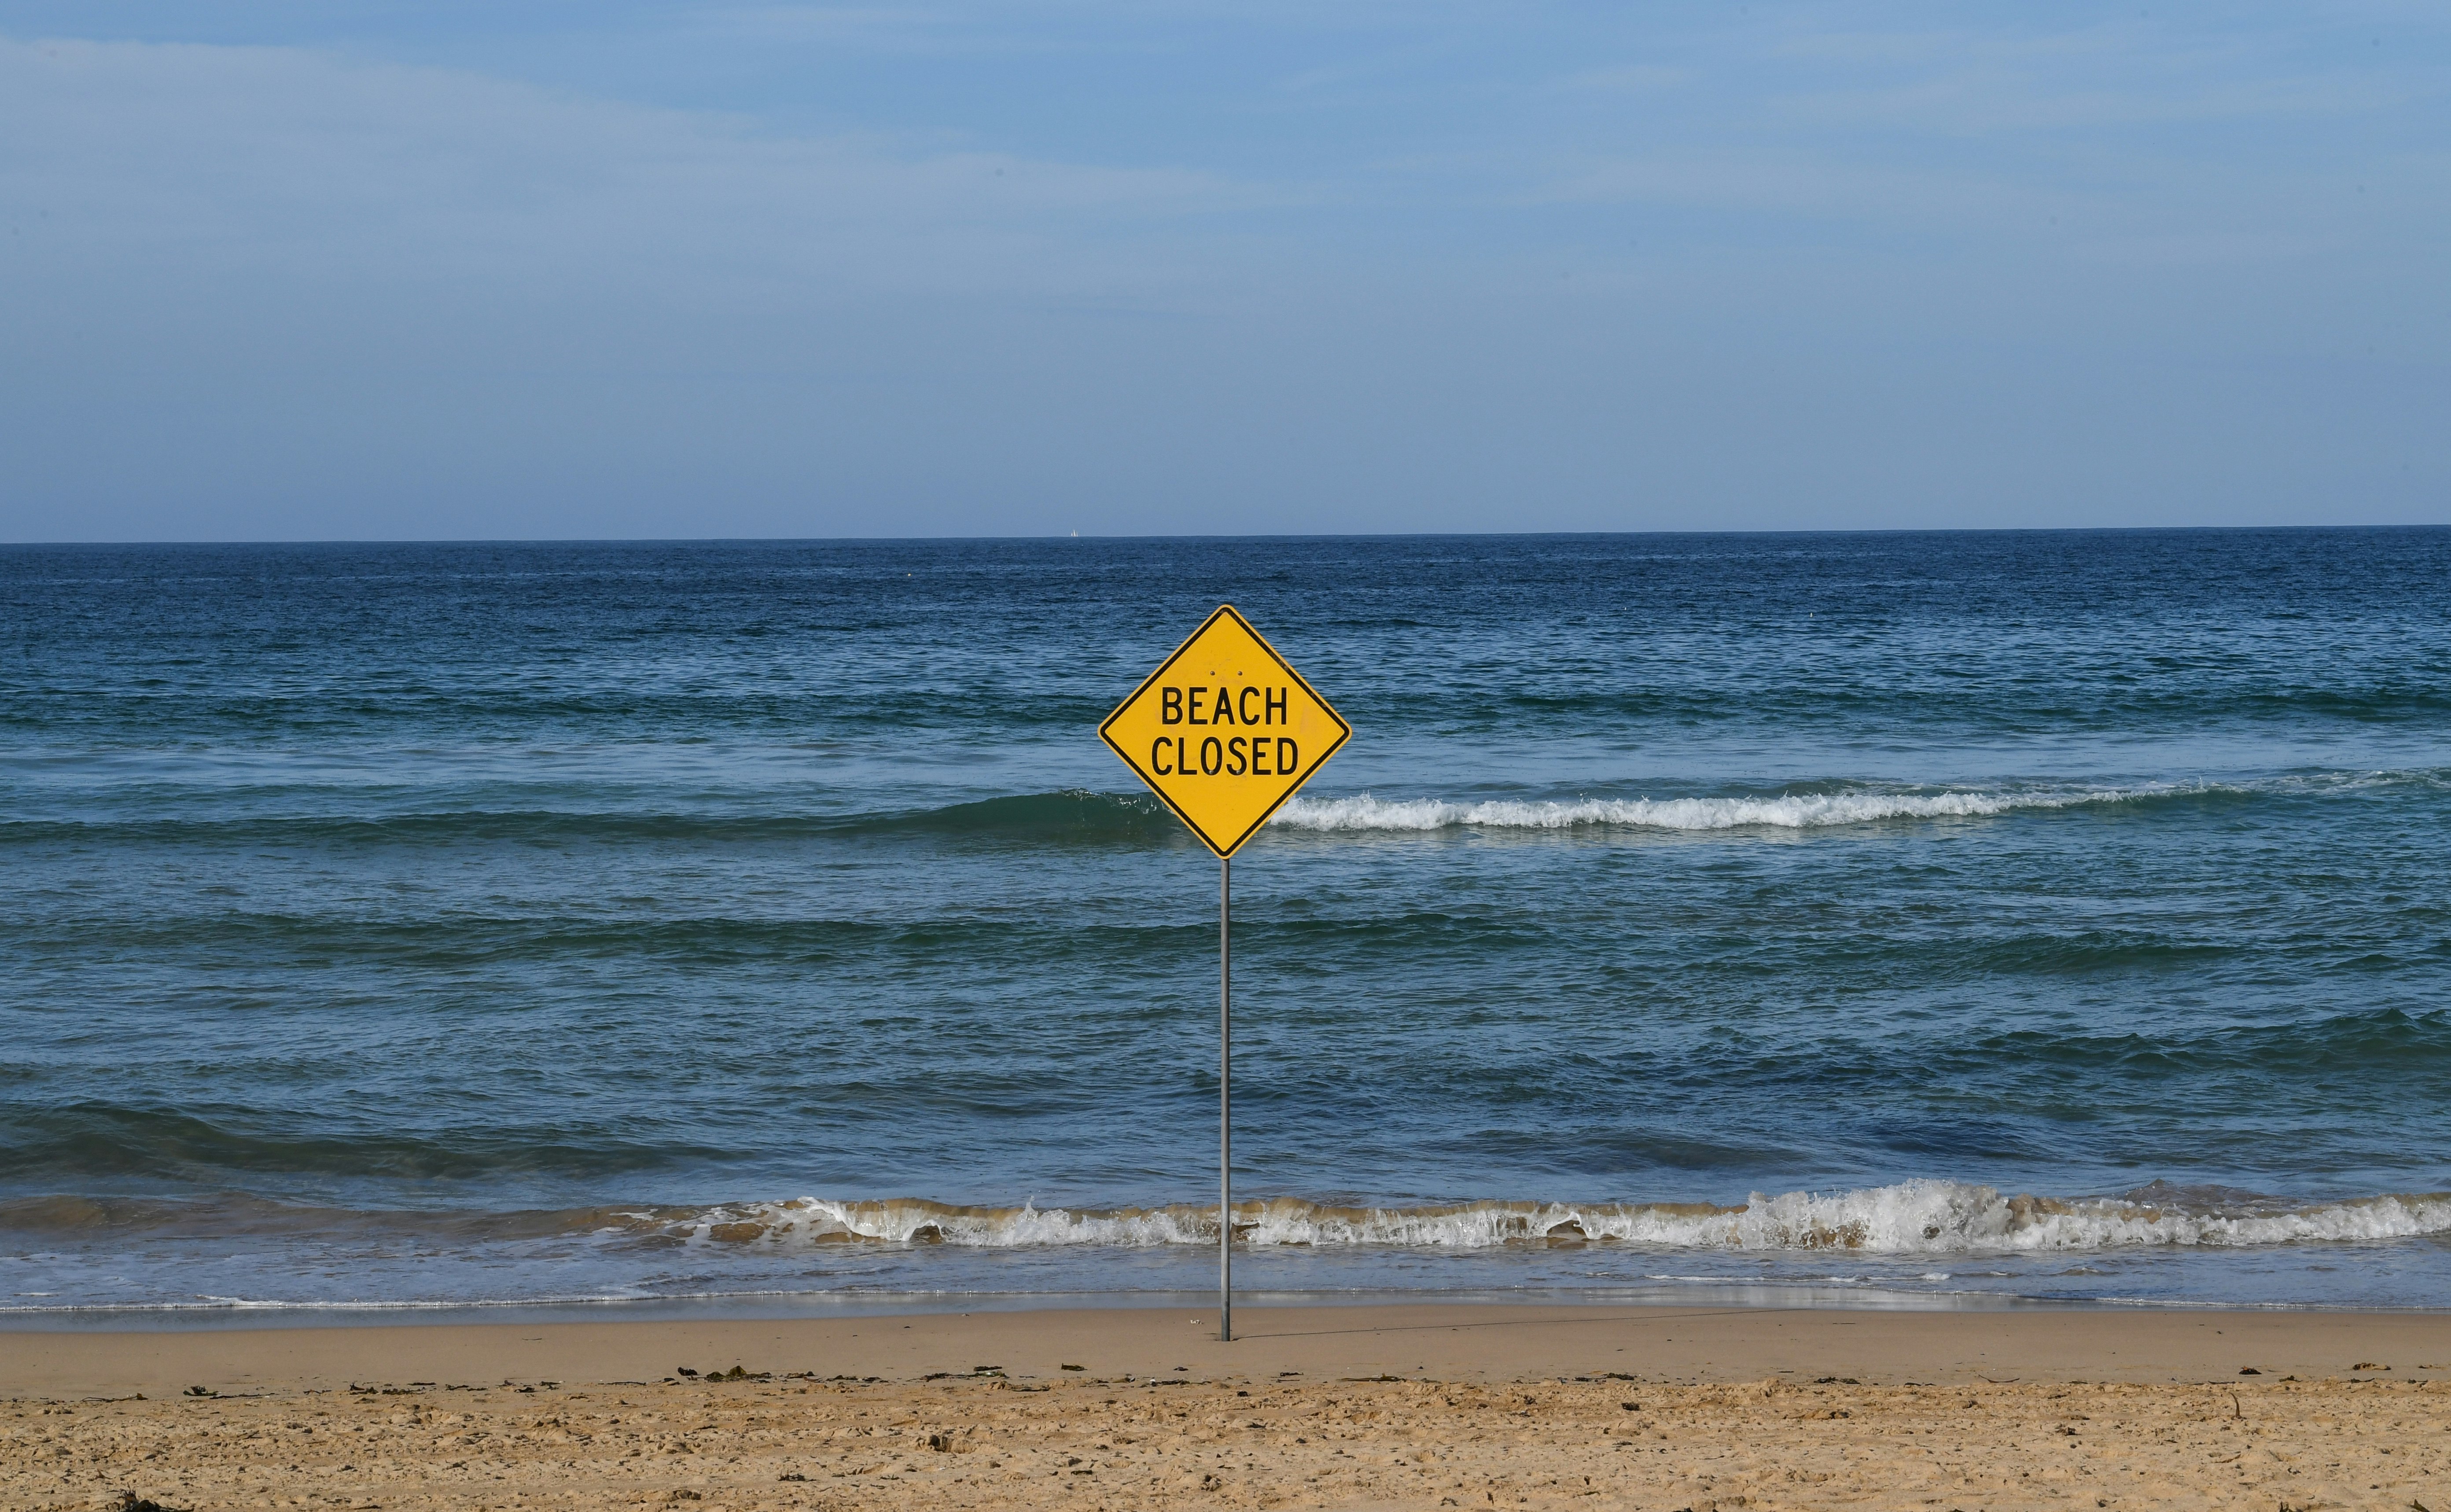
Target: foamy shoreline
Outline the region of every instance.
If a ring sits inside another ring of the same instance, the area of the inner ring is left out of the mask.
[[[1552,1300],[1581,1305],[2013,1306],[2023,1302],[2382,1309],[2441,1306],[2425,1267],[2451,1228],[2451,1194],[2434,1191],[2291,1197],[2156,1182],[2114,1195],[2057,1196],[1955,1180],[1916,1179],[1880,1187],[1755,1193],[1744,1202],[1482,1200],[1371,1205],[1271,1195],[1237,1203],[1232,1220],[1249,1287],[1284,1303]],[[0,1330],[117,1312],[187,1322],[250,1312],[495,1316],[597,1306],[676,1315],[722,1306],[797,1316],[936,1307],[930,1298],[1008,1298],[985,1306],[1136,1306],[1171,1294],[1202,1295],[1212,1285],[1218,1212],[1213,1205],[956,1204],[910,1195],[476,1212],[306,1208],[228,1196],[209,1201],[52,1198],[0,1208],[0,1231],[19,1247],[0,1300]]]
[[[1878,1188],[1756,1194],[1746,1204],[1482,1201],[1410,1207],[1328,1205],[1284,1196],[1235,1204],[1236,1240],[1259,1248],[1375,1245],[1470,1249],[1533,1242],[1612,1242],[1680,1249],[1848,1251],[1882,1255],[1972,1255],[2051,1250],[2070,1253],[2138,1246],[2242,1247],[2316,1241],[2402,1238],[2451,1231],[2451,1193],[2387,1194],[2326,1202],[2268,1199],[2215,1206],[2124,1197],[2057,1198],[2007,1192],[1980,1184],[1918,1179]],[[683,1220],[645,1212],[624,1217],[689,1237],[731,1244],[939,1243],[994,1247],[1081,1245],[1132,1247],[1216,1243],[1218,1209],[1195,1205],[1117,1209],[959,1206],[914,1199],[854,1201],[803,1198],[711,1211]]]

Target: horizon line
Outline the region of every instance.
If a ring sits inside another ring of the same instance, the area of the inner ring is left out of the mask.
[[[863,544],[1032,543],[1068,541],[1156,542],[1487,540],[1583,540],[1654,538],[2086,535],[2343,533],[2451,531],[2451,521],[2374,523],[2025,526],[1924,526],[1518,531],[1417,531],[1218,534],[1204,533],[944,535],[723,536],[596,536],[383,538],[203,538],[127,540],[0,540],[0,550],[245,547],[569,546],[668,545],[728,546]]]

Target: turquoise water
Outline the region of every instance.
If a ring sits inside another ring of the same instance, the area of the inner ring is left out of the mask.
[[[0,933],[0,1306],[22,1309],[759,1297],[1166,1292],[1206,1286],[1215,1264],[1215,864],[1095,740],[1095,724],[1218,601],[1238,605],[1355,725],[1355,739],[1236,861],[1238,1270],[1255,1287],[1295,1293],[1802,1287],[1802,1294],[2442,1306],[2451,1286],[2451,530],[997,542],[0,549],[0,848],[11,884]]]

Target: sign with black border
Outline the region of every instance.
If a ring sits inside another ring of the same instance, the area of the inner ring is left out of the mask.
[[[1099,727],[1100,737],[1216,855],[1229,858],[1351,737],[1351,727],[1232,605],[1223,603]]]

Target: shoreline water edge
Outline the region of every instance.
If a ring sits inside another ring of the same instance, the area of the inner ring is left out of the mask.
[[[154,1318],[160,1326],[277,1311],[343,1320],[517,1307],[545,1318],[559,1308],[616,1307],[632,1314],[733,1306],[782,1316],[905,1306],[932,1308],[1006,1296],[1015,1305],[1166,1306],[1197,1293],[1196,1275],[1217,1242],[1214,1206],[1109,1211],[956,1206],[917,1200],[724,1205],[710,1209],[336,1213],[265,1204],[49,1201],[7,1213],[18,1233],[49,1227],[58,1247],[13,1256],[21,1278],[43,1264],[84,1284],[66,1298],[23,1285],[0,1308],[0,1330]],[[2308,1246],[2364,1260],[2360,1275],[2391,1268],[2376,1260],[2396,1247],[2422,1258],[2451,1234],[2451,1194],[2408,1194],[2319,1204],[2163,1186],[2111,1198],[2050,1199],[1948,1183],[1912,1183],[1870,1192],[1758,1197],[1744,1206],[1462,1203],[1402,1209],[1260,1198],[1235,1205],[1236,1237],[1250,1286],[1285,1302],[1352,1300],[1363,1293],[1520,1297],[1547,1302],[1702,1299],[1941,1308],[2028,1303],[2161,1306],[2190,1300],[2165,1278],[2174,1264],[2238,1264],[2241,1251],[2277,1256],[2293,1294],[2246,1299],[2265,1307],[2424,1309],[2451,1306],[2451,1298],[2307,1289],[2300,1264]],[[92,1272],[151,1241],[168,1250],[244,1236],[351,1262],[343,1290],[289,1296],[96,1294]],[[454,1295],[437,1248],[498,1264],[518,1262],[546,1287],[520,1292],[480,1271],[477,1293]],[[683,1262],[700,1286],[636,1285],[642,1266]],[[399,1294],[373,1297],[367,1267],[395,1266]]]

